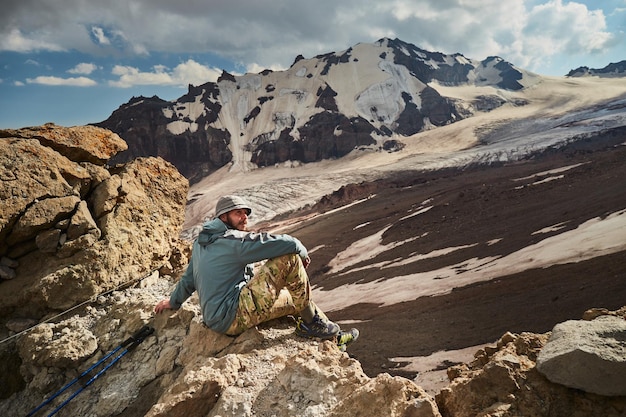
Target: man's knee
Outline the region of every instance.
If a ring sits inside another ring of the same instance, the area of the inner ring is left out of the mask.
[[[273,264],[277,265],[281,269],[291,267],[300,267],[303,263],[302,258],[298,254],[294,253],[292,254],[288,254],[269,259],[267,262],[269,265]]]
[[[297,254],[288,254],[273,258],[268,260],[264,266],[266,272],[279,289],[286,285],[298,283],[298,285],[308,285],[308,277],[302,258]]]

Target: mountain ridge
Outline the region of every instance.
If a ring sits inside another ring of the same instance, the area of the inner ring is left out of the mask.
[[[582,66],[572,70],[566,75],[569,77],[593,76],[604,77],[622,77],[626,76],[626,60],[615,63],[611,63],[603,68],[596,69],[587,67],[588,66]]]
[[[455,122],[469,115],[467,107],[462,109],[428,84],[489,86],[515,91],[536,84],[539,76],[520,69],[498,57],[490,57],[482,61],[467,58],[460,54],[447,55],[437,52],[429,52],[397,39],[384,38],[372,44],[361,43],[338,53],[331,52],[308,59],[298,56],[290,68],[281,72],[265,71],[237,76],[224,72],[217,81],[190,87],[187,93],[171,103],[156,97],[138,97],[121,106],[106,120],[95,125],[115,131],[129,143],[129,150],[116,156],[111,162],[125,162],[137,156],[161,156],[176,166],[193,183],[231,162],[236,169],[247,170],[289,161],[310,162],[343,157],[356,148],[397,150],[402,147],[402,139],[422,131]]]

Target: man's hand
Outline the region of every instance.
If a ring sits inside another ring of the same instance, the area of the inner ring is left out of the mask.
[[[154,310],[157,314],[162,312],[167,309],[172,309],[169,299],[165,299],[156,304],[156,305]]]

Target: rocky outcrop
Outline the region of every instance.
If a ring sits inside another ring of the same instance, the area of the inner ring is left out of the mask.
[[[248,416],[271,415],[287,417],[297,415],[324,416],[367,415],[440,417],[434,398],[409,380],[384,374],[371,378],[364,373],[360,364],[330,342],[316,342],[294,336],[292,319],[286,318],[250,330],[235,338],[214,333],[201,323],[197,299],[184,304],[180,310],[151,318],[149,313],[155,304],[171,287],[171,282],[156,274],[143,281],[141,287],[101,297],[87,312],[58,322],[38,326],[18,340],[17,344],[25,388],[0,403],[0,414],[25,415],[114,349],[132,333],[146,323],[154,328],[154,333],[107,370],[77,398],[62,408],[67,415],[123,416]],[[64,392],[43,409],[49,412],[80,388],[76,386]],[[112,361],[106,360],[87,375],[91,377]]]
[[[90,126],[62,127],[51,124],[41,126],[6,130],[0,131],[0,137],[9,138],[35,139],[43,145],[56,151],[70,160],[78,163],[87,162],[98,165],[103,165],[111,158],[121,151],[125,151],[128,147],[125,141],[116,134],[110,131]]]
[[[622,416],[626,408],[626,397],[609,397],[592,394],[551,382],[536,370],[535,363],[550,334],[506,334],[494,345],[477,351],[474,362],[449,368],[450,385],[433,397],[408,379],[383,373],[370,377],[365,374],[359,362],[329,343],[295,337],[291,318],[280,319],[249,330],[235,338],[212,332],[202,324],[197,298],[193,297],[181,309],[154,316],[150,313],[155,303],[171,290],[174,280],[155,273],[141,282],[141,286],[103,296],[83,313],[58,322],[39,325],[17,340],[23,389],[0,402],[0,414],[25,415],[116,348],[145,323],[155,329],[151,335],[102,374],[97,382],[84,389],[80,397],[67,403],[62,410],[68,415],[123,416],[290,416],[297,415],[320,416],[483,416],[487,417],[524,416]],[[58,396],[45,410],[53,409],[81,387],[77,386]],[[90,377],[107,365],[110,360],[92,370]]]
[[[90,126],[66,128],[53,125],[0,132],[0,254],[2,261],[0,308],[4,317],[28,317],[38,319],[52,310],[66,309],[150,271],[163,267],[170,269],[169,260],[180,245],[178,239],[183,220],[188,182],[172,165],[159,158],[142,158],[121,166],[107,167],[104,163],[117,152],[126,148],[125,142],[117,135],[107,130]]]
[[[452,367],[447,370],[451,384],[435,396],[441,415],[458,417],[483,416],[569,416],[574,417],[593,416],[614,417],[623,416],[626,411],[626,396],[620,395],[604,396],[552,382],[544,376],[537,365],[538,357],[546,355],[542,349],[549,351],[553,349],[549,344],[560,343],[553,340],[555,335],[526,333],[516,334],[506,333],[494,347],[487,347],[478,351],[473,362]],[[588,359],[578,355],[569,355],[559,358],[559,364],[563,369],[559,374],[568,373],[567,369],[579,369],[589,364]],[[591,327],[598,329],[606,326],[605,320],[624,321],[626,314],[619,317],[608,317],[602,314],[597,323],[581,321],[573,321],[565,326],[569,328],[576,327],[582,328]],[[615,353],[615,344],[608,347],[598,343],[590,342],[599,356]],[[607,377],[612,380],[609,375],[623,379],[623,370],[618,362],[616,367],[605,366],[604,371],[608,370]],[[558,340],[562,331],[557,324],[555,329]],[[545,365],[547,359],[541,359],[544,368],[550,367]],[[588,368],[589,375],[593,377],[594,370]],[[591,385],[596,380],[592,378]]]
[[[111,159],[111,163],[126,163],[138,157],[158,156],[175,165],[178,171],[191,180],[203,177],[228,163],[233,158],[229,147],[231,134],[223,129],[214,128],[210,124],[216,121],[221,105],[210,100],[216,93],[209,90],[201,103],[195,104],[204,108],[201,116],[194,121],[196,128],[185,128],[190,120],[188,116],[181,116],[182,120],[178,124],[178,114],[172,109],[170,118],[166,116],[172,104],[157,97],[133,97],[129,102],[113,112],[109,118],[97,126],[115,131],[125,138],[129,145],[128,149],[116,155]],[[180,102],[176,107],[183,107],[194,104],[195,94],[202,95],[205,89],[199,90],[191,86],[188,95],[181,97]]]

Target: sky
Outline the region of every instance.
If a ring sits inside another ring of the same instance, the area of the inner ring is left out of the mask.
[[[21,0],[4,3],[0,19],[0,128],[19,128],[52,122],[66,127],[105,121],[117,108],[137,96],[157,96],[166,100],[175,100],[186,93],[189,84],[198,85],[217,80],[223,70],[236,75],[271,69],[277,71],[287,69],[299,54],[307,58],[331,52],[341,52],[359,43],[372,43],[384,37],[397,38],[433,52],[460,53],[469,58],[482,60],[490,56],[500,56],[518,67],[548,76],[563,76],[577,67],[601,68],[626,59],[626,0],[376,0],[247,0]]]

